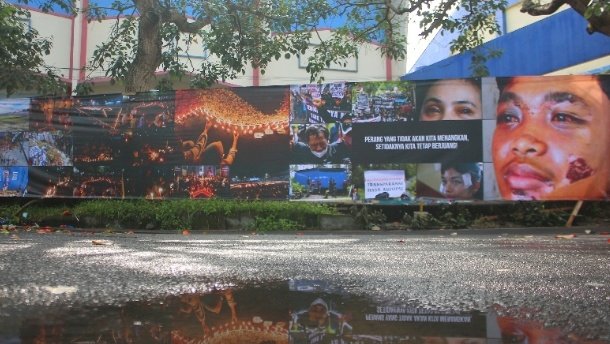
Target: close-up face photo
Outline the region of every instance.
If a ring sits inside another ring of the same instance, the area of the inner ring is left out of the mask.
[[[504,199],[521,200],[560,199],[572,198],[591,199],[603,198],[607,194],[610,163],[607,154],[610,144],[610,103],[597,78],[593,76],[570,76],[560,79],[519,77],[511,79],[502,87],[497,109],[497,120],[492,142],[492,152],[495,172],[500,193]]]
[[[320,134],[313,134],[309,135],[308,140],[308,144],[312,152],[318,152],[316,153],[324,152],[327,148],[328,144],[328,140],[323,133],[318,133]]]
[[[455,80],[439,80],[430,85],[426,92],[422,92],[421,106],[419,114],[420,121],[457,120],[467,120],[482,119],[482,113],[481,90],[477,80],[473,79],[457,79]]]
[[[469,199],[473,198],[474,193],[478,190],[478,186],[474,185],[469,174],[462,174],[454,168],[449,168],[442,173],[441,180],[441,190],[445,197],[451,199]]]

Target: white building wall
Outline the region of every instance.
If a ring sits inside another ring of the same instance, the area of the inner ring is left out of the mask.
[[[53,48],[51,55],[47,56],[47,63],[60,69],[62,76],[68,80],[72,69],[72,83],[75,87],[82,75],[79,70],[81,65],[89,66],[95,49],[109,37],[113,26],[116,22],[124,19],[110,18],[100,21],[91,21],[84,25],[80,16],[73,18],[69,16],[44,13],[34,10],[29,10],[32,14],[31,25],[46,37],[53,38]],[[389,61],[381,55],[377,45],[372,43],[360,46],[358,57],[349,59],[346,66],[334,66],[323,72],[325,82],[338,81],[370,81],[397,80],[406,72],[405,61]],[[310,78],[305,69],[306,61],[306,56],[299,58],[292,56],[288,59],[282,59],[272,62],[265,70],[264,74],[248,65],[244,68],[246,74],[240,74],[234,79],[224,81],[228,84],[239,86],[268,85],[282,85],[304,83],[309,82]],[[121,92],[123,86],[119,83],[111,85],[103,70],[86,70],[84,77],[93,81],[95,93],[108,93]],[[190,47],[191,62],[196,69],[202,60],[207,57],[204,48],[200,46]],[[187,78],[174,84],[175,88],[185,88],[189,86]],[[322,35],[329,35],[331,31],[321,30]],[[85,41],[85,51],[81,53],[81,45]],[[163,74],[162,67],[157,71]],[[81,34],[87,35],[81,40]],[[81,57],[85,57],[85,62],[81,61]]]
[[[31,20],[30,24],[33,29],[37,30],[42,37],[50,39],[53,43],[50,54],[45,56],[44,60],[47,65],[53,66],[58,69],[58,74],[64,78],[69,79],[70,75],[70,57],[72,50],[72,18],[67,16],[45,13],[35,10],[30,10],[31,16]]]

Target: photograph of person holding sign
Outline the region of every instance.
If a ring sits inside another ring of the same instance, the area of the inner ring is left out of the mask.
[[[480,120],[482,116],[481,84],[479,79],[447,79],[418,83],[416,86],[417,113],[420,121],[459,120]]]
[[[610,76],[573,75],[554,77],[519,77],[497,80],[501,92],[497,108],[497,119],[492,141],[492,155],[496,179],[501,196],[505,199],[518,200],[607,199],[610,186]]]

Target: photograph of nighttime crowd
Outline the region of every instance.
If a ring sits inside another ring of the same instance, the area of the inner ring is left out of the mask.
[[[73,141],[74,139],[73,159],[75,166],[88,165],[113,165],[122,164],[127,158],[123,156],[127,151],[123,139],[119,136],[111,136],[111,137],[96,135],[92,136],[88,135],[74,135]]]
[[[73,167],[64,166],[66,167],[28,167],[28,176],[27,195],[31,196],[46,197],[73,197]]]
[[[220,166],[221,171],[226,166],[230,166],[230,191],[231,197],[243,199],[268,198],[286,198],[288,189],[289,136],[288,129],[289,87],[261,87],[256,89],[244,88],[176,91],[175,133],[181,148],[184,165],[198,166],[203,165]]]
[[[73,176],[70,184],[73,197],[118,198],[142,197],[143,193],[137,191],[137,183],[142,180],[141,173],[138,169],[125,169],[117,167],[103,166],[81,166],[74,167]]]
[[[210,165],[202,165],[200,166],[183,166],[175,167],[173,171],[173,180],[170,186],[174,197],[189,198],[226,198],[230,197],[230,179],[228,166]]]
[[[249,200],[268,199],[285,199],[288,197],[289,183],[287,170],[283,170],[280,172],[286,172],[279,174],[263,173],[262,175],[249,177],[235,177],[231,178],[230,187],[231,197],[235,199]]]
[[[128,120],[123,121],[127,126],[121,126],[125,143],[131,154],[131,166],[162,165],[175,165],[180,163],[180,152],[177,148],[178,144],[174,134],[174,92],[160,94],[154,93],[140,94],[129,98],[128,110],[125,114]]]
[[[136,191],[137,183],[142,180],[140,171],[135,169],[124,170],[120,168],[104,166],[85,166],[83,167],[29,167],[29,173],[28,194],[33,196],[52,197],[73,197],[86,198],[90,197],[99,198],[120,198],[139,197],[143,195],[143,191],[139,193]]]
[[[73,108],[71,112],[71,120],[73,124],[73,131],[78,134],[91,136],[92,135],[115,136],[120,134],[120,128],[126,125],[124,122],[129,118],[126,108],[126,98],[121,94],[114,94],[110,95],[103,95],[73,98]]]
[[[61,98],[54,98],[43,97],[39,98],[33,98],[31,101],[29,120],[29,131],[53,131],[60,130],[68,132],[72,130],[73,124],[73,99],[65,97]]]

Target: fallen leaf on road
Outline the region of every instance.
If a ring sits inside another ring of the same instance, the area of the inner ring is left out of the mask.
[[[555,238],[560,239],[572,239],[576,237],[576,235],[574,234],[568,234],[564,235],[556,235]]]
[[[54,232],[52,231],[54,230],[50,227],[46,226],[45,227],[41,227],[37,229],[37,233],[42,234],[46,234]]]
[[[107,241],[101,240],[93,240],[92,243],[94,245],[111,245],[111,243]]]

